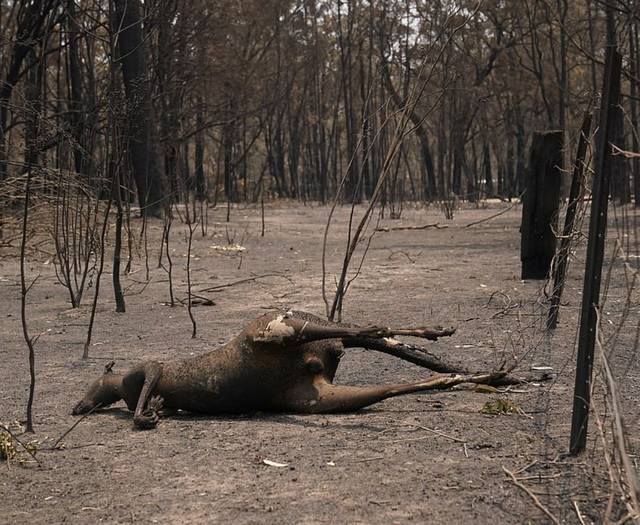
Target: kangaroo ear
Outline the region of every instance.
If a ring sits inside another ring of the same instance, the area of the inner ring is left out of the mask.
[[[115,361],[110,361],[105,365],[105,369],[104,373],[107,374],[113,373],[112,370],[113,366],[115,365]]]

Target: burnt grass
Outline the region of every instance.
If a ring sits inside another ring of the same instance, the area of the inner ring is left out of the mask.
[[[120,372],[141,359],[173,360],[211,350],[237,333],[246,322],[272,308],[295,308],[323,315],[321,253],[328,207],[277,205],[266,208],[266,232],[261,238],[260,208],[234,208],[227,224],[223,207],[209,209],[208,235],[194,234],[191,264],[194,291],[269,274],[264,277],[197,294],[215,303],[193,307],[198,337],[191,339],[191,325],[184,305],[169,306],[167,273],[157,265],[163,221],[152,219],[148,228],[149,283],[141,250],[134,242],[131,272],[122,276],[127,312],[116,314],[108,260],[105,268],[89,360],[81,360],[93,291],[90,287],[79,309],[71,309],[65,289],[57,282],[50,242],[29,253],[28,274],[40,277],[27,296],[30,333],[41,335],[36,344],[37,381],[34,414],[35,436],[21,435],[22,440],[38,439],[41,463],[0,462],[0,522],[7,523],[204,523],[546,523],[549,519],[534,505],[531,497],[511,482],[502,467],[512,471],[560,521],[577,524],[576,505],[586,520],[600,521],[611,489],[594,424],[587,453],[577,458],[563,458],[569,438],[577,324],[583,269],[582,246],[570,269],[558,328],[552,336],[544,336],[544,281],[520,281],[519,236],[520,207],[471,228],[465,225],[493,214],[505,205],[459,210],[449,222],[436,207],[404,210],[401,220],[382,219],[380,225],[390,227],[439,223],[442,228],[381,232],[373,238],[362,271],[345,298],[343,320],[364,325],[454,325],[459,329],[453,337],[423,344],[436,354],[473,370],[492,370],[511,357],[519,359],[516,375],[540,374],[530,367],[552,367],[553,381],[521,385],[506,392],[480,392],[467,388],[394,398],[354,414],[306,416],[262,413],[214,417],[181,414],[163,419],[154,431],[134,431],[131,416],[122,403],[87,416],[63,441],[60,449],[49,450],[54,441],[77,420],[69,411],[110,359]],[[19,261],[14,247],[4,247],[0,261],[0,422],[23,421],[28,391],[27,355],[20,320]],[[380,353],[356,349],[346,353],[335,381],[350,384],[392,383],[421,380],[430,372]],[[617,339],[616,370],[625,370],[619,393],[626,417],[637,426],[638,364],[633,361],[633,332],[625,328]],[[186,299],[187,228],[175,220],[170,244],[176,298]],[[349,209],[338,209],[329,240],[327,254],[332,275],[340,268]],[[608,314],[613,326],[622,312],[624,289],[614,278],[621,269],[613,267]],[[521,413],[492,415],[481,412],[484,405],[501,398],[521,407]],[[639,443],[636,432],[629,435],[632,452]],[[264,458],[287,466],[265,465]],[[637,299],[630,316],[637,320]],[[139,233],[139,222],[133,219],[134,233]]]

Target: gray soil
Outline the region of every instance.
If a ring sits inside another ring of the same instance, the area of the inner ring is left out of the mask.
[[[191,264],[194,291],[265,274],[277,274],[198,295],[211,298],[215,305],[193,307],[198,333],[194,340],[185,306],[169,307],[167,272],[156,267],[163,222],[154,219],[149,226],[149,285],[143,259],[135,252],[130,274],[123,276],[127,313],[115,313],[109,265],[105,271],[89,360],[81,360],[93,288],[86,294],[80,309],[70,309],[65,289],[57,282],[52,258],[42,251],[32,253],[28,273],[41,276],[28,295],[28,321],[31,334],[42,334],[36,344],[37,382],[34,411],[36,436],[21,435],[21,440],[39,439],[41,468],[32,462],[0,464],[0,523],[409,523],[547,523],[550,519],[534,505],[532,498],[512,483],[502,467],[512,471],[562,523],[579,523],[577,508],[585,521],[600,522],[610,489],[594,424],[587,454],[563,460],[570,429],[575,343],[583,266],[581,256],[571,267],[559,327],[550,339],[542,331],[542,282],[520,281],[519,240],[519,208],[471,228],[464,225],[495,213],[499,208],[461,210],[448,222],[437,208],[405,210],[401,221],[382,220],[383,226],[418,225],[437,222],[446,228],[383,232],[373,238],[364,267],[346,296],[343,320],[364,325],[457,325],[455,336],[425,345],[436,354],[475,370],[491,370],[513,355],[520,360],[516,374],[530,375],[532,366],[553,367],[554,382],[526,384],[502,393],[482,393],[470,388],[393,398],[355,414],[308,416],[257,413],[240,416],[201,417],[184,413],[162,419],[155,431],[134,431],[131,415],[122,403],[87,417],[63,441],[63,448],[47,450],[77,419],[69,414],[90,381],[99,376],[110,359],[119,372],[144,359],[170,360],[209,351],[236,334],[246,322],[274,307],[290,307],[323,315],[321,253],[328,208],[279,205],[266,209],[266,234],[261,238],[260,208],[234,209],[227,225],[224,208],[210,209],[208,234],[194,236]],[[19,266],[13,249],[6,249],[0,261],[0,422],[23,420],[28,392],[27,356],[20,320]],[[430,372],[377,352],[348,350],[335,380],[340,383],[361,384],[416,381]],[[618,368],[627,370],[619,392],[625,416],[636,426],[639,366],[629,358],[633,353],[633,330],[626,328],[617,341]],[[186,227],[175,221],[171,243],[175,294],[180,300],[186,298]],[[337,272],[342,257],[348,209],[340,209],[328,246],[329,271]],[[481,411],[486,402],[501,398],[521,407],[521,414],[484,415]],[[625,292],[614,278],[609,291],[611,321],[616,324]],[[637,449],[638,433],[629,433],[631,450]],[[638,319],[637,296],[631,314],[633,327]],[[235,243],[243,245],[245,251],[223,250]],[[287,465],[283,467],[266,465],[264,459]]]

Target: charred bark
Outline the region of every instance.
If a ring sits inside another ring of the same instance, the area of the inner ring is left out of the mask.
[[[560,130],[535,134],[532,142],[530,165],[523,201],[523,211],[521,229],[521,245],[522,279],[546,279],[555,253],[556,243],[555,231],[557,221],[560,193],[563,134]]]
[[[112,21],[112,29],[117,37],[117,60],[121,66],[126,94],[129,106],[129,124],[128,137],[131,166],[142,214],[160,215],[162,209],[163,193],[160,165],[155,145],[154,122],[147,71],[147,59],[142,30],[142,21],[139,0],[113,0],[115,11]]]
[[[47,36],[42,31],[49,16],[58,6],[61,0],[46,0],[33,2],[21,1],[18,10],[15,43],[11,52],[11,56],[5,77],[0,79],[0,181],[4,180],[7,174],[6,132],[9,118],[10,108],[9,104],[13,90],[21,76],[23,63],[30,51]]]

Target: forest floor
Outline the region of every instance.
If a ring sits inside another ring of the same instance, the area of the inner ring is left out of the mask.
[[[323,315],[321,253],[328,208],[281,204],[266,208],[265,235],[261,237],[260,208],[234,208],[227,224],[223,207],[209,210],[208,235],[194,235],[191,264],[194,291],[258,276],[270,275],[198,295],[210,297],[216,304],[193,308],[198,331],[194,340],[186,307],[169,307],[167,272],[156,267],[163,221],[149,223],[149,283],[143,259],[134,253],[130,274],[123,275],[127,314],[115,313],[109,265],[105,270],[89,359],[81,360],[93,288],[88,291],[80,308],[70,309],[65,289],[56,281],[53,261],[45,245],[29,260],[28,274],[39,279],[29,293],[27,313],[31,334],[42,334],[36,344],[37,383],[34,410],[35,436],[22,434],[22,439],[38,439],[41,465],[0,462],[0,523],[409,523],[548,523],[549,519],[502,469],[509,469],[562,523],[600,522],[610,490],[594,424],[587,453],[577,458],[563,458],[569,440],[577,323],[583,270],[582,258],[571,266],[558,328],[550,338],[542,331],[544,282],[520,280],[519,239],[520,207],[478,225],[465,227],[504,208],[506,204],[459,210],[450,222],[437,207],[404,210],[401,220],[381,220],[382,227],[439,223],[443,228],[381,232],[373,238],[363,269],[345,299],[343,320],[364,325],[456,325],[456,335],[427,345],[432,352],[476,370],[497,368],[505,356],[519,358],[517,374],[530,375],[532,367],[552,367],[554,381],[531,383],[499,393],[482,393],[469,388],[394,398],[354,414],[302,416],[258,413],[241,416],[202,417],[183,414],[163,419],[154,431],[136,431],[123,403],[86,417],[63,441],[63,448],[47,450],[77,419],[69,411],[111,359],[118,372],[143,359],[172,360],[205,352],[230,339],[246,322],[272,308],[289,307]],[[20,318],[19,262],[13,249],[5,249],[0,260],[0,422],[23,420],[28,392],[28,365]],[[380,353],[349,349],[335,381],[352,384],[404,382],[423,379],[428,371]],[[623,329],[617,347],[627,371],[619,393],[623,410],[637,430],[640,375],[638,360],[632,363],[633,339]],[[176,297],[186,297],[186,227],[175,220],[170,247]],[[341,263],[349,208],[338,209],[327,249],[330,271],[336,273]],[[481,412],[485,403],[503,399],[521,408],[521,413],[490,415]],[[608,289],[612,305],[625,294],[613,281]],[[638,433],[629,436],[631,450],[638,449]],[[277,468],[263,463],[264,459],[289,465]],[[621,313],[612,307],[610,319]]]

